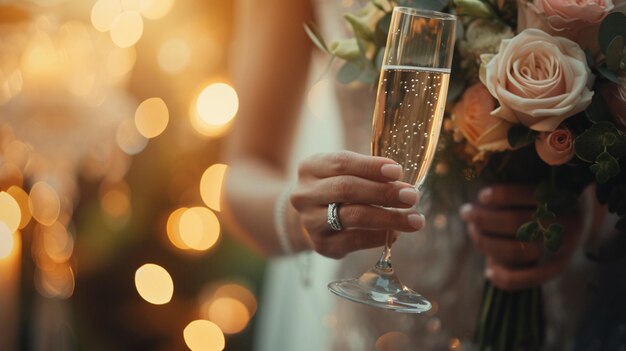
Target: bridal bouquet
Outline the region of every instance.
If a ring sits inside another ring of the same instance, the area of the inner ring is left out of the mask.
[[[612,245],[598,257],[608,259],[626,252],[626,17],[626,0],[613,0],[372,0],[359,12],[344,15],[355,36],[326,43],[314,26],[306,26],[307,33],[319,48],[344,61],[338,73],[339,81],[346,83],[356,80],[372,84],[378,79],[392,6],[407,6],[454,13],[459,16],[459,29],[448,97],[448,104],[436,170],[430,178],[430,191],[436,194],[440,187],[450,191],[449,184],[458,184],[457,175],[468,185],[498,182],[521,182],[535,185],[536,211],[531,221],[518,228],[517,237],[521,241],[541,240],[549,253],[559,250],[563,228],[558,222],[558,215],[572,209],[585,188],[594,184],[597,200],[619,216],[616,228],[620,234]],[[487,283],[479,316],[475,342],[480,350],[531,350],[539,348],[543,337],[542,305],[540,288],[505,293]]]

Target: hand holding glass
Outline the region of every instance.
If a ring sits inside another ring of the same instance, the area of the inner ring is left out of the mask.
[[[404,7],[394,7],[377,92],[372,131],[372,155],[391,158],[402,165],[404,171],[402,181],[413,184],[418,188],[423,184],[436,149],[445,107],[455,36],[456,17],[449,14]],[[382,256],[373,268],[357,278],[336,281],[329,284],[329,288],[333,293],[353,301],[400,312],[417,313],[428,311],[432,306],[424,297],[407,287],[396,277],[391,262],[390,238],[393,233],[389,232]]]

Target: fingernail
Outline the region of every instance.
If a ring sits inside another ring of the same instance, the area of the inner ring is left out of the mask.
[[[402,166],[401,166],[397,164],[384,164],[381,168],[381,174],[385,177],[392,179],[398,180],[401,178],[402,174]]]
[[[461,206],[459,210],[459,214],[462,220],[466,221],[469,220],[471,209],[472,211],[472,205],[467,203]]]
[[[485,188],[479,192],[479,201],[483,203],[487,203],[491,201],[492,200],[493,192],[492,188]]]
[[[408,187],[401,189],[399,192],[399,200],[404,203],[410,205],[414,205],[417,203],[418,195],[417,191],[412,187]]]
[[[408,221],[411,226],[416,229],[419,229],[423,227],[425,223],[425,218],[423,215],[419,214],[411,214],[409,215],[408,216]]]

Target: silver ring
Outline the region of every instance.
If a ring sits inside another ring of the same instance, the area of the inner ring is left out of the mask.
[[[332,230],[336,231],[340,231],[344,228],[343,227],[339,219],[338,211],[339,209],[339,203],[333,202],[328,205],[327,217],[327,221]]]

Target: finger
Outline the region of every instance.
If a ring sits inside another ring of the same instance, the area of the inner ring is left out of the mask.
[[[543,254],[542,244],[536,241],[527,243],[518,240],[488,235],[479,231],[476,226],[470,223],[467,227],[467,231],[475,247],[481,252],[498,262],[508,266],[522,266],[539,261]]]
[[[339,232],[326,236],[311,236],[314,250],[323,255],[331,258],[338,259],[343,257],[349,253],[354,251],[379,247],[385,245],[388,230],[374,230],[352,229]]]
[[[528,185],[510,184],[497,184],[482,189],[479,193],[479,202],[484,205],[493,206],[518,207],[534,207],[537,203],[533,196],[534,192],[534,187]]]
[[[501,289],[510,291],[523,289],[537,287],[559,275],[565,269],[567,262],[566,260],[548,260],[540,264],[521,269],[516,269],[508,267],[492,260],[487,261],[486,277],[497,287]]]
[[[342,204],[339,208],[339,219],[343,227],[347,229],[383,229],[406,232],[411,232],[422,229],[425,223],[424,215],[419,214],[413,209],[388,209],[374,206],[353,204]],[[308,225],[314,230],[321,231],[331,231],[330,227],[327,221],[327,208],[320,208],[314,211],[309,211],[305,217]]]
[[[397,182],[383,183],[357,177],[353,176],[334,176],[336,177],[325,178],[318,181],[309,189],[304,193],[294,192],[294,197],[303,196],[307,199],[299,199],[317,205],[324,205],[332,202],[349,203],[368,204],[388,207],[407,208],[414,206],[418,201],[418,194],[414,187],[402,182]]]
[[[519,227],[532,219],[533,211],[530,209],[524,209],[520,208],[514,209],[498,209],[490,208],[479,205],[464,204],[460,210],[460,216],[465,221],[474,224],[480,231],[495,234],[509,236],[515,236]]]
[[[304,161],[300,164],[299,173],[301,176],[312,175],[318,178],[323,178],[341,175],[351,175],[376,181],[392,181],[401,179],[402,173],[402,167],[392,160],[384,157],[369,156],[349,151],[341,151],[339,152],[318,154],[311,157]]]

